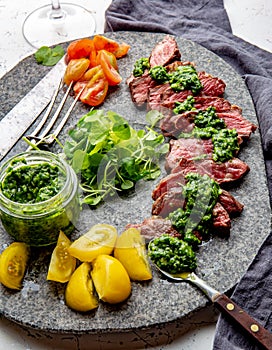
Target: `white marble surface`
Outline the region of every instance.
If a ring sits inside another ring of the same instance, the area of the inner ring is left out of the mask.
[[[155,337],[157,343],[149,343],[144,340],[144,333],[116,334],[86,336],[48,334],[19,326],[0,316],[0,350],[6,349],[15,350],[60,350],[65,349],[69,350],[100,349],[142,349],[147,348],[155,350],[207,350],[211,349],[215,330],[216,314],[211,307],[189,319],[184,326],[161,329]],[[46,4],[46,0],[0,0],[0,78],[22,59],[36,51],[25,40],[22,33],[22,27],[25,17],[36,8]],[[272,52],[272,0],[223,0],[229,16],[234,34],[262,48]],[[76,3],[95,12],[95,16],[97,23],[97,32],[102,33],[104,25],[104,11],[111,2],[110,0],[91,1],[87,0],[80,0]],[[136,337],[138,341],[133,341]]]

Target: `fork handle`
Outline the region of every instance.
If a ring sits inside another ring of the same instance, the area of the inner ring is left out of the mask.
[[[241,308],[229,298],[224,294],[219,294],[214,297],[213,301],[216,307],[223,313],[229,316],[233,320],[234,320],[243,327],[244,330],[255,339],[258,343],[262,345],[264,349],[271,350],[272,348],[272,334],[253,318],[244,310]]]

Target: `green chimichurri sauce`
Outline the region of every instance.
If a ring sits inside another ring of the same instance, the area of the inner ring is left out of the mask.
[[[175,107],[173,110],[174,113],[176,114],[180,114],[186,111],[196,111],[196,108],[194,107],[195,101],[194,97],[191,95],[190,95],[182,102],[176,101],[175,103]]]
[[[173,72],[171,72],[169,82],[172,89],[177,92],[184,90],[191,90],[193,94],[198,94],[201,90],[203,87],[198,77],[197,71],[194,67],[190,65],[185,65],[187,66],[178,66],[178,68]]]
[[[139,77],[139,76],[143,75],[144,71],[147,69],[149,70],[150,67],[149,60],[148,58],[142,57],[135,62],[134,67],[133,74],[135,77]]]
[[[1,184],[1,189],[4,196],[13,201],[19,203],[29,203],[27,204],[37,203],[48,200],[59,193],[65,182],[65,177],[63,173],[61,173],[59,167],[48,163],[36,163],[38,164],[24,165],[10,169],[6,175],[3,182]]]
[[[183,195],[186,203],[184,208],[179,208],[169,214],[169,218],[173,226],[184,235],[183,239],[189,244],[193,246],[200,243],[199,239],[192,233],[195,231],[199,232],[203,236],[207,236],[212,222],[212,212],[213,208],[216,203],[221,191],[219,184],[207,175],[200,175],[196,173],[190,173],[185,176],[186,182],[182,189]]]
[[[189,65],[185,66],[178,66],[176,70],[169,72],[168,73],[165,67],[159,66],[152,67],[149,71],[150,76],[155,80],[160,83],[169,83],[171,88],[176,92],[184,90],[191,90],[193,94],[198,94],[203,87],[199,79],[196,71],[194,67]]]
[[[169,81],[169,75],[166,70],[165,67],[161,66],[153,66],[149,71],[149,73],[152,78],[153,79],[160,83],[165,83]]]
[[[196,70],[193,66],[189,65],[179,66],[174,71],[168,72],[166,68],[162,66],[155,66],[150,68],[149,58],[142,57],[135,62],[133,71],[133,75],[136,77],[142,76],[145,70],[148,69],[151,77],[159,83],[169,83],[172,89],[176,92],[184,90],[191,90],[193,94],[198,94],[203,87],[199,78]]]
[[[196,259],[196,255],[191,246],[190,246],[185,242],[176,237],[171,236],[166,234],[164,234],[157,238],[156,238],[149,243],[148,250],[148,254],[151,260],[161,269],[170,273],[176,274],[182,272],[192,271],[196,269],[197,265]]]
[[[191,133],[181,133],[178,138],[188,138],[192,137],[204,139],[212,139],[213,145],[213,154],[212,159],[217,162],[224,162],[229,160],[233,158],[239,149],[238,139],[238,135],[236,129],[227,129],[226,125],[223,119],[219,118],[214,107],[210,106],[205,110],[199,110],[194,117],[194,123],[195,125]],[[196,111],[196,108],[194,106],[195,101],[192,96],[188,96],[186,100],[182,102],[176,102],[176,106],[173,110],[175,114],[182,113],[186,111]]]
[[[68,236],[71,234],[79,217],[80,207],[78,192],[78,181],[76,175],[68,165],[60,161],[58,157],[48,152],[43,152],[39,153],[34,151],[21,156],[17,156],[7,163],[1,171],[0,195],[0,217],[3,225],[7,232],[17,241],[24,242],[31,246],[44,246],[56,243],[61,229]]]
[[[213,160],[217,162],[223,162],[227,160],[232,159],[233,157],[239,149],[239,147],[237,135],[237,131],[234,129],[222,129],[212,135],[212,140],[214,148],[213,151]]]

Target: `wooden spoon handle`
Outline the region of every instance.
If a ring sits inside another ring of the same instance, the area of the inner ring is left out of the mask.
[[[262,345],[264,349],[271,350],[272,348],[272,334],[267,330],[253,318],[244,310],[241,308],[229,298],[224,294],[220,294],[215,297],[213,301],[217,308],[223,313],[229,316],[239,324],[245,329],[247,333],[251,335],[258,343]]]

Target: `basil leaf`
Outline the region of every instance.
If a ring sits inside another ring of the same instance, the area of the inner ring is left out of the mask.
[[[34,56],[38,64],[41,64],[47,66],[53,66],[64,56],[65,52],[63,48],[59,45],[58,45],[53,48],[51,48],[47,46],[43,46],[37,50]]]

